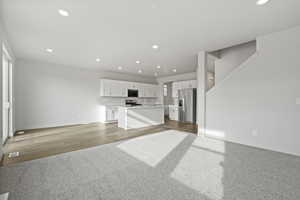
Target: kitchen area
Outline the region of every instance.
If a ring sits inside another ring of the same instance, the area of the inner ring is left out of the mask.
[[[168,124],[175,125],[179,127],[185,125],[192,125],[196,128],[197,94],[197,80],[192,80],[171,82],[161,85],[123,81],[118,80],[100,79],[100,95],[106,102],[100,105],[100,122],[105,123],[117,123],[118,127],[126,130],[140,128],[157,125]]]
[[[106,103],[101,105],[99,110],[100,114],[100,122],[105,123],[117,123],[119,128],[122,128],[126,130],[140,128],[157,125],[164,124],[164,107],[162,103],[159,103],[159,99],[161,95],[161,90],[159,85],[135,82],[123,81],[118,80],[100,79],[100,97],[106,101]]]

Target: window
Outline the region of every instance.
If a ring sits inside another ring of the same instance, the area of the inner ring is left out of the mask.
[[[168,94],[168,89],[166,84],[165,86],[164,84],[163,89],[164,96],[167,96]]]

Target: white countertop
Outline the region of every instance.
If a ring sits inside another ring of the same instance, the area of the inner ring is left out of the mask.
[[[177,105],[168,105],[168,107],[180,107]]]

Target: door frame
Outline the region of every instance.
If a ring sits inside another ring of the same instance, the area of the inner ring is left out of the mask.
[[[8,92],[9,106],[7,124],[7,128],[8,134],[7,132],[7,137],[4,141],[4,137],[1,142],[4,144],[8,138],[13,136],[13,65],[12,58],[9,53],[7,49],[3,43],[2,46],[2,65],[4,57],[6,57],[8,64],[7,74],[8,86]],[[3,81],[4,81],[3,77],[5,77],[3,65],[2,68],[2,92],[2,124],[4,121],[4,108],[3,110],[4,104],[4,86]],[[2,126],[2,131],[1,129],[2,137],[4,136],[3,130],[4,132],[3,123]]]

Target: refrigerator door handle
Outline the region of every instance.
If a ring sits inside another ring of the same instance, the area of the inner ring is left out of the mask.
[[[182,100],[182,110],[185,111],[185,106],[184,97]]]

